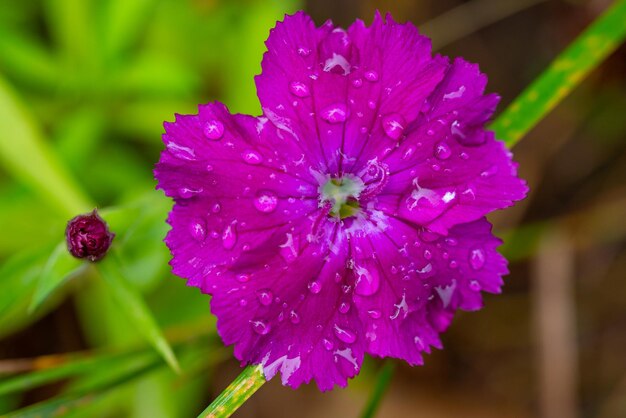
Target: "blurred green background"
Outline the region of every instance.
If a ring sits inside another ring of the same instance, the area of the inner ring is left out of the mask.
[[[169,254],[162,241],[168,227],[164,221],[171,202],[155,189],[151,171],[161,149],[162,122],[177,113],[194,113],[197,104],[220,99],[234,112],[259,114],[254,84],[269,29],[286,13],[305,8],[319,25],[329,18],[345,27],[358,17],[370,22],[375,9],[391,12],[396,20],[416,22],[441,53],[480,63],[490,80],[489,90],[502,94],[501,110],[607,5],[609,1],[521,0],[338,1],[198,0],[0,0],[0,414],[35,404],[33,414],[96,417],[194,417],[240,372],[229,348],[224,348],[215,334],[207,298],[169,273]],[[526,202],[492,217],[498,234],[508,240],[503,250],[512,263],[504,295],[486,297],[486,308],[478,313],[460,313],[444,339],[445,349],[426,358],[426,366],[413,369],[399,363],[378,416],[462,417],[626,417],[626,117],[626,50],[622,47],[513,150],[532,191]],[[240,417],[358,417],[374,384],[380,361],[368,359],[360,376],[346,389],[320,394],[313,385],[294,391],[271,381],[238,412]],[[97,206],[116,234],[115,253],[100,270],[70,259],[63,249],[63,232],[68,218]],[[161,357],[175,367],[174,352],[183,372],[176,374]]]

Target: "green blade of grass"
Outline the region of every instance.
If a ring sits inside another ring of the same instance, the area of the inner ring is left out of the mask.
[[[245,368],[241,374],[197,417],[200,418],[225,418],[230,416],[266,382],[261,365],[252,365]]]
[[[578,84],[610,54],[618,47],[626,35],[626,0],[618,0],[567,47],[552,63],[496,120],[491,127],[495,132],[498,138],[504,140],[508,147],[512,147],[575,88]]]
[[[80,268],[83,264],[69,253],[67,249],[67,245],[64,240],[56,246],[43,269],[29,307],[27,312],[31,313],[39,307],[53,291],[63,284],[65,280]]]
[[[7,171],[39,193],[45,200],[58,209],[61,215],[70,218],[93,207],[81,189],[65,168],[47,142],[44,141],[37,125],[4,79],[0,75],[0,124],[3,128],[0,132],[0,159]]]
[[[166,340],[146,304],[141,296],[121,274],[122,269],[115,253],[113,253],[97,264],[97,268],[107,285],[115,301],[118,303],[121,310],[135,326],[137,330],[161,355],[174,371],[180,372],[179,364],[173,351],[167,340]]]
[[[395,367],[394,363],[390,360],[387,360],[379,372],[376,379],[376,383],[369,398],[365,408],[361,416],[363,418],[370,418],[374,417],[379,407],[383,397],[388,388],[392,378]]]

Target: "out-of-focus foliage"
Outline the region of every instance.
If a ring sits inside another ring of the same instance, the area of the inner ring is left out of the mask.
[[[0,337],[10,338],[71,298],[84,342],[75,345],[89,353],[38,358],[35,362],[0,371],[0,414],[16,407],[27,392],[47,383],[54,397],[17,414],[21,416],[47,416],[60,411],[81,416],[115,416],[185,417],[195,414],[207,396],[207,372],[212,364],[223,359],[225,351],[197,336],[204,335],[216,340],[207,299],[171,276],[167,263],[169,254],[162,240],[168,228],[164,221],[171,203],[153,188],[152,167],[161,149],[162,121],[173,119],[173,112],[194,112],[197,104],[217,99],[227,102],[233,111],[259,113],[253,78],[258,73],[268,31],[283,14],[297,10],[298,1],[136,0],[39,0],[28,2],[0,1],[0,162]],[[91,267],[70,257],[62,240],[66,221],[76,214],[89,211],[96,205],[116,235],[113,248],[115,254]],[[175,369],[182,367],[178,375],[146,344],[151,343]],[[13,371],[32,371],[13,378]],[[103,350],[114,350],[117,354],[97,354]],[[44,348],[38,354],[53,354]],[[60,384],[70,376],[71,384]]]

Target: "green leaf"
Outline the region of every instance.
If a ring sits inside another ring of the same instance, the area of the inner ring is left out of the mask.
[[[58,64],[50,53],[38,42],[27,35],[20,33],[14,33],[0,27],[0,62],[4,71],[15,79],[19,80],[29,85],[51,89],[58,85],[60,76],[62,75]]]
[[[69,219],[79,213],[86,211],[93,206],[72,177],[71,177],[50,146],[43,139],[36,123],[9,86],[0,75],[0,124],[3,128],[0,132],[0,157],[7,171],[39,193],[48,202]]]
[[[362,418],[370,418],[374,417],[380,405],[382,399],[385,393],[388,388],[392,378],[395,366],[392,360],[387,360],[381,369],[377,377],[375,386],[372,392],[365,408],[362,414]]]
[[[251,365],[246,367],[240,375],[197,417],[200,418],[223,418],[231,416],[236,410],[266,382],[261,365]]]
[[[69,252],[65,241],[61,241],[56,247],[50,256],[39,278],[37,287],[31,301],[28,311],[31,313],[41,305],[52,292],[63,284],[72,274],[76,273],[78,269],[84,265],[84,263],[72,256]]]
[[[107,285],[113,297],[118,304],[121,311],[127,316],[129,321],[136,327],[137,332],[143,336],[161,355],[174,371],[180,372],[179,364],[172,349],[159,328],[149,309],[139,293],[133,288],[121,274],[122,269],[115,253],[109,253],[107,257],[97,264],[98,269]]]
[[[547,70],[542,73],[496,120],[491,127],[496,133],[497,137],[505,141],[508,147],[512,147],[575,88],[578,84],[610,54],[618,47],[626,35],[626,0],[618,0],[600,17],[593,22],[587,29],[554,60]]]

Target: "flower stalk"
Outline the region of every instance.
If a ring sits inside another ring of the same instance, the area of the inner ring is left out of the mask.
[[[261,387],[266,382],[261,365],[251,365],[246,367],[240,375],[197,417],[200,418],[224,418],[229,417]]]

